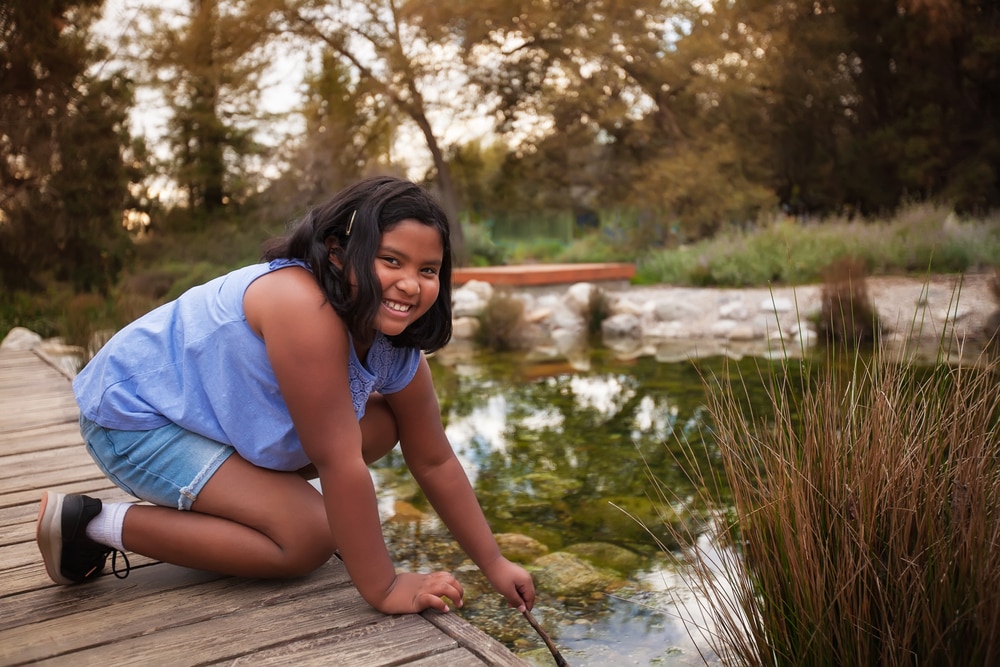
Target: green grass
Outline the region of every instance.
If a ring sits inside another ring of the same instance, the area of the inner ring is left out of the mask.
[[[830,220],[819,223],[802,224],[791,220],[782,220],[748,231],[735,231],[721,234],[712,239],[676,249],[654,250],[638,258],[637,283],[735,287],[774,284],[805,284],[819,282],[824,268],[846,255],[861,260],[871,274],[950,273],[985,270],[995,266],[1000,256],[1000,218],[961,221],[947,209],[928,206],[914,206],[890,221],[870,222]]]

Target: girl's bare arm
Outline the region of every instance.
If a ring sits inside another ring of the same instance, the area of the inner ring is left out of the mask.
[[[440,417],[440,410],[427,361],[423,359],[414,379],[403,391],[385,396],[396,416],[402,451],[408,467],[441,518],[464,550],[512,606],[530,609],[534,601],[534,588],[530,577],[524,569],[509,562],[501,553],[469,480],[445,435]]]
[[[264,276],[249,287],[245,299],[248,323],[262,336],[283,397],[307,456],[317,469],[322,484],[330,531],[354,583],[367,602],[385,613],[409,613],[431,607],[446,610],[442,594],[461,603],[461,586],[449,575],[397,575],[384,542],[373,484],[362,454],[361,432],[353,407],[349,388],[348,367],[350,338],[343,323],[326,302],[311,275],[303,270],[288,268]]]

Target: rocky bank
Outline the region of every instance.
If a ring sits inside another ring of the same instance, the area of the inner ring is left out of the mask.
[[[532,355],[583,359],[587,343],[592,290],[603,290],[609,313],[600,326],[602,343],[624,357],[653,356],[663,361],[676,361],[699,356],[799,356],[818,342],[814,322],[821,309],[822,286],[729,289],[658,286],[601,287],[587,282],[567,287],[509,293],[524,302],[524,320],[521,335]],[[868,295],[883,326],[885,345],[922,351],[933,356],[945,340],[954,351],[977,352],[988,336],[988,324],[1000,308],[990,288],[991,274],[945,275],[921,278],[899,277],[877,277],[867,279]],[[454,341],[445,354],[469,347],[480,325],[478,317],[495,292],[493,285],[473,280],[454,291]]]
[[[822,286],[725,289],[666,286],[597,285],[588,282],[571,285],[509,292],[509,296],[523,301],[525,314],[518,333],[531,357],[562,357],[573,363],[586,364],[592,291],[600,290],[607,306],[607,315],[601,323],[601,343],[625,359],[648,355],[666,362],[717,355],[775,357],[801,355],[817,343],[814,321],[821,308]],[[947,341],[954,353],[976,354],[1000,322],[1000,304],[990,289],[992,274],[971,274],[921,277],[874,277],[867,280],[868,295],[885,329],[884,344],[901,349],[905,346],[934,358],[942,341]],[[486,282],[472,281],[453,290],[454,335],[452,343],[438,354],[447,357],[461,356],[473,350],[480,315],[498,288]],[[36,349],[72,372],[84,351],[64,345],[58,340],[45,340],[25,329],[15,328],[3,339],[3,348]]]

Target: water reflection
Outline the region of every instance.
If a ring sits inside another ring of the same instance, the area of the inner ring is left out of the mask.
[[[635,559],[614,565],[624,580],[617,588],[582,597],[544,598],[538,614],[574,665],[635,664],[687,665],[701,663],[673,608],[679,584],[657,542],[674,547],[664,522],[690,520],[690,516],[657,496],[657,483],[680,499],[696,496],[689,480],[690,466],[711,467],[716,456],[705,404],[705,378],[736,373],[759,376],[759,371],[722,358],[668,364],[645,358],[621,362],[596,350],[585,365],[536,364],[515,355],[485,355],[454,361],[439,357],[431,362],[448,436],[467,470],[494,531],[527,535],[541,542],[552,552],[598,541],[631,551]],[[383,491],[388,537],[401,564],[423,570],[439,566],[463,568],[461,555],[435,520],[409,520],[399,506],[429,511],[427,503],[407,476],[398,453],[375,470]],[[468,619],[515,648],[540,646],[523,620],[486,596],[462,612]],[[473,596],[489,588],[468,567],[463,575]],[[693,460],[682,451],[688,447],[699,455]],[[543,650],[539,665],[552,661]]]
[[[651,499],[651,477],[681,493],[688,484],[685,472],[677,467],[673,446],[702,440],[706,431],[703,382],[694,364],[662,364],[645,358],[624,363],[595,354],[587,370],[581,371],[565,366],[535,365],[512,356],[483,356],[478,364],[456,366],[434,363],[434,372],[441,399],[442,413],[450,439],[473,477],[480,498],[497,532],[518,532],[537,538],[554,550],[577,542],[605,541],[645,553],[654,553],[657,547],[643,527],[627,519],[608,503],[615,502],[649,524],[657,524],[659,507]]]

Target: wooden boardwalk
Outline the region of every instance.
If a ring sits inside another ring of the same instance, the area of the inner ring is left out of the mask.
[[[0,350],[0,665],[46,664],[63,665],[266,665],[273,664],[357,666],[393,665],[466,667],[527,665],[503,646],[453,613],[389,616],[377,612],[358,595],[341,563],[334,558],[314,574],[297,580],[259,581],[228,577],[172,566],[131,554],[132,573],[123,581],[110,575],[110,560],[104,576],[80,586],[55,586],[47,576],[33,537],[41,489],[90,494],[105,500],[134,500],[105,479],[84,449],[77,422],[78,412],[67,377],[33,352]]]
[[[525,288],[564,285],[568,285],[579,282],[616,283],[627,285],[636,272],[636,265],[628,263],[581,263],[577,264],[535,264],[481,267],[458,267],[453,270],[453,284],[461,285],[472,280],[484,281],[496,285]]]

